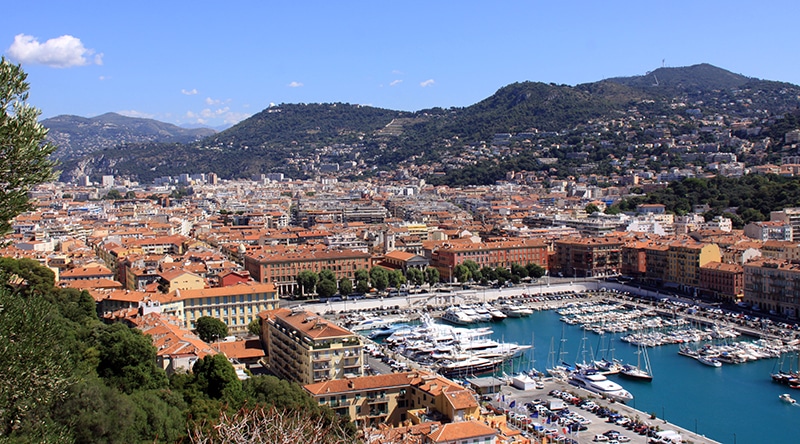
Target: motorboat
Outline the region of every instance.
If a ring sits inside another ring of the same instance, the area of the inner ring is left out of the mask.
[[[465,355],[448,362],[444,362],[438,369],[439,373],[446,377],[461,377],[486,373],[493,372],[502,364],[503,359],[492,359],[477,357],[469,355]]]
[[[580,387],[597,394],[614,400],[620,402],[624,402],[632,400],[633,396],[630,392],[626,390],[620,385],[606,378],[606,376],[596,370],[586,369],[572,373],[570,379],[570,383],[576,386]]]
[[[450,307],[444,311],[441,317],[442,320],[452,324],[459,325],[469,325],[478,322],[478,319],[470,315],[459,307]]]
[[[796,400],[793,399],[788,393],[784,393],[784,394],[779,395],[780,400],[781,400],[790,404],[796,404]]]

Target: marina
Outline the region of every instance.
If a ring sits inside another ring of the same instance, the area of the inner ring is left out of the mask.
[[[607,379],[624,387],[634,397],[626,404],[636,412],[644,413],[720,442],[763,442],[765,436],[776,442],[791,442],[794,436],[791,425],[798,413],[787,403],[776,399],[786,390],[786,385],[773,383],[771,376],[775,374],[780,359],[766,355],[737,365],[698,365],[701,361],[680,356],[681,349],[694,351],[716,346],[745,344],[749,347],[763,348],[768,343],[791,342],[787,334],[775,329],[760,329],[751,323],[711,321],[697,315],[684,315],[690,325],[710,327],[715,323],[728,328],[736,327],[741,335],[736,338],[713,339],[687,343],[668,343],[648,348],[648,356],[654,377],[651,382],[624,379],[613,370],[606,375]],[[587,348],[594,363],[605,363],[612,369],[619,365],[637,363],[640,346],[622,341],[618,332],[598,334],[575,323],[562,322],[556,309],[567,309],[567,304],[584,301],[580,299],[553,302],[545,298],[528,304],[532,314],[488,323],[469,324],[470,329],[490,328],[490,338],[499,341],[532,346],[528,350],[497,368],[496,375],[510,375],[531,370],[535,362],[547,362],[550,343],[564,345],[560,357],[566,362],[583,362],[581,342],[605,344]],[[532,299],[505,296],[512,305],[523,306]],[[623,294],[612,298],[615,303],[632,304]],[[759,340],[754,336],[761,333],[764,339]],[[748,421],[741,421],[744,413]],[[502,301],[495,301],[496,308]],[[543,393],[534,396],[548,396]]]

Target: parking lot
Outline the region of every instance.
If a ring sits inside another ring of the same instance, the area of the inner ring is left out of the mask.
[[[699,436],[623,404],[608,400],[563,382],[547,378],[543,389],[522,391],[511,387],[503,387],[501,393],[490,397],[487,407],[497,413],[505,413],[508,417],[508,422],[532,436],[547,436],[549,443],[579,444],[602,442],[613,444],[618,443],[680,442],[673,438],[680,433],[684,442],[689,441],[696,443],[714,443],[715,441]],[[672,440],[661,439],[671,436]]]

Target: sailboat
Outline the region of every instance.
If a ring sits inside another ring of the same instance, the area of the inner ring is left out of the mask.
[[[599,348],[603,353],[601,358],[593,361],[593,366],[599,370],[604,374],[618,374],[622,369],[622,365],[614,358],[613,337],[609,342],[609,347],[607,350],[603,342],[604,334],[600,332],[600,343]],[[610,351],[610,360],[606,355],[606,351]]]
[[[555,353],[553,345],[553,338],[551,338],[551,342],[550,351],[548,357],[548,363],[547,372],[553,377],[565,381],[569,379],[571,369],[562,363],[563,364],[556,364],[555,359]],[[559,357],[561,362],[561,358],[566,351],[563,348],[563,343],[567,342],[564,336],[564,332],[562,326],[562,333],[561,344],[559,347]]]
[[[791,365],[788,372],[783,370],[784,361],[784,357],[782,354],[779,364],[780,369],[776,372],[774,368],[771,377],[774,382],[783,384],[788,385],[792,388],[800,388],[800,376],[798,375],[798,371],[792,371]],[[800,352],[798,352],[798,363],[800,367]]]
[[[635,366],[629,364],[625,364],[620,372],[624,376],[643,381],[652,381],[653,378],[646,346],[639,344],[637,350],[637,365]],[[642,355],[644,355],[644,367],[642,367]]]

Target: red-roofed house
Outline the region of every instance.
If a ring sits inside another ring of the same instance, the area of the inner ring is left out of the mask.
[[[476,421],[463,422],[443,424],[440,427],[434,428],[428,436],[427,443],[448,444],[470,444],[474,443],[489,444],[495,444],[497,441],[497,430],[483,423]]]

